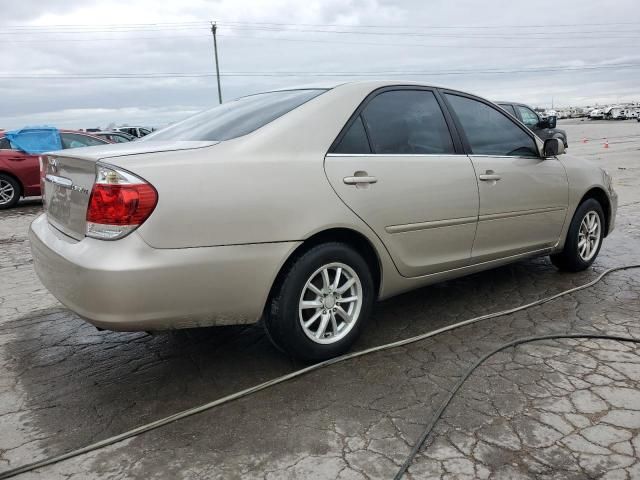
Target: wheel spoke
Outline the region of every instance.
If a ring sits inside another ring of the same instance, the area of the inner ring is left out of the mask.
[[[346,323],[350,323],[351,322],[351,318],[347,312],[340,306],[337,306],[336,309],[336,313],[342,317]]]
[[[347,280],[337,291],[338,294],[342,294],[348,290],[352,286],[353,286],[356,280],[352,277]]]
[[[323,303],[318,299],[310,301],[302,301],[300,304],[300,309],[318,308],[322,307]]]
[[[335,315],[336,314],[332,311],[330,314],[331,318],[331,324],[333,332],[333,335],[337,335],[338,331],[338,327],[337,322]]]
[[[311,318],[304,323],[304,325],[307,329],[308,328],[322,315],[322,310],[318,310]]]
[[[322,291],[316,287],[313,283],[309,282],[308,286],[306,287],[310,290],[315,294],[319,296],[323,295],[322,294]]]
[[[352,296],[350,297],[344,297],[336,300],[337,303],[350,303],[354,302],[358,300],[358,297],[356,296]]]
[[[322,314],[321,319],[320,325],[318,329],[315,334],[316,338],[321,339],[319,338],[323,338],[326,331],[327,326],[330,320],[330,314],[326,312]]]
[[[327,290],[329,289],[331,284],[328,271],[326,268],[321,271],[321,274],[323,282],[323,289]]]
[[[333,285],[332,286],[332,290],[337,290],[342,274],[342,268],[340,267],[339,266],[336,270],[336,274]]]

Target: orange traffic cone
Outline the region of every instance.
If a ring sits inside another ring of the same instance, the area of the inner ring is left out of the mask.
[[[606,149],[610,148],[609,147],[608,139],[605,139],[604,148]]]

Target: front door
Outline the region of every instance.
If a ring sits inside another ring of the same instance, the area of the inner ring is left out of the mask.
[[[468,157],[456,151],[450,129],[434,92],[428,89],[399,88],[385,90],[368,99],[346,127],[332,150],[325,159],[325,170],[331,184],[344,203],[371,227],[384,243],[399,271],[404,276],[413,277],[468,265],[470,261],[478,214],[478,188],[472,163]]]
[[[445,96],[458,122],[478,178],[480,200],[478,228],[473,248],[473,256],[475,263],[547,248],[557,244],[565,219],[568,206],[568,179],[563,165],[555,158],[544,159],[539,156],[539,146],[533,135],[515,122],[501,110],[476,99],[447,92]]]

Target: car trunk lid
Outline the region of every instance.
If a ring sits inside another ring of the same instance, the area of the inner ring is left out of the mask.
[[[41,178],[42,182],[43,202],[49,223],[57,229],[76,240],[84,239],[86,231],[86,217],[90,196],[96,178],[96,162],[104,160],[106,164],[110,158],[152,153],[202,148],[214,145],[219,142],[180,141],[176,142],[131,142],[127,144],[114,144],[54,152],[42,156]],[[126,162],[120,161],[118,163],[126,168]]]

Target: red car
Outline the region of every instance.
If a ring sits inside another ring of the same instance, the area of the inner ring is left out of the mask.
[[[41,192],[39,169],[39,154],[28,154],[22,151],[14,149],[2,131],[0,131],[0,210],[15,206],[21,197],[40,196]],[[66,130],[59,130],[63,149],[100,145],[112,142],[83,132]]]

